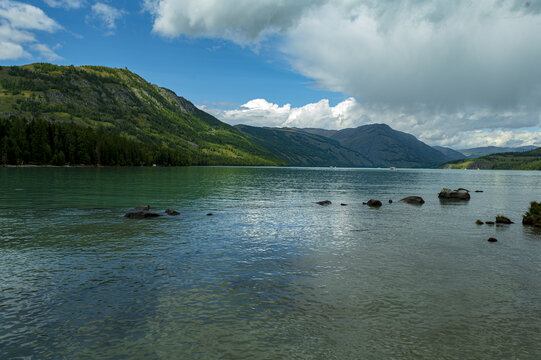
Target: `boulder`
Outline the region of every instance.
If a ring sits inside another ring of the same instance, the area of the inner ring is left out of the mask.
[[[150,205],[147,205],[143,206],[139,206],[135,208],[135,210],[144,211],[149,211],[150,209]]]
[[[492,237],[488,239],[488,243],[489,242],[493,243],[499,241],[495,238]]]
[[[470,200],[470,195],[468,190],[460,188],[456,190],[452,190],[445,188],[444,187],[438,195],[440,199],[464,200]]]
[[[319,205],[324,206],[328,206],[332,204],[333,203],[329,200],[323,200],[325,201],[320,201],[316,203]]]
[[[425,203],[424,199],[422,197],[416,196],[410,196],[400,200],[400,202],[402,202],[410,204],[421,205]]]
[[[483,221],[479,220],[477,220],[476,223],[478,225],[482,225],[485,223]]]
[[[153,213],[146,211],[138,211],[134,212],[130,212],[125,214],[126,219],[127,218],[134,219],[142,219],[159,217],[162,215],[154,213]]]
[[[496,223],[499,224],[513,224],[513,222],[508,218],[504,216],[496,216]]]
[[[180,212],[170,209],[168,209],[164,212],[167,214],[171,216],[176,216],[180,215]]]
[[[370,207],[380,207],[382,206],[382,202],[378,200],[372,199],[371,199],[365,204],[368,205]]]

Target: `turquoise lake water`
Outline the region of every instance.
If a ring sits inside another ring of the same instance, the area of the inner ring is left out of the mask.
[[[541,230],[522,226],[521,219],[531,200],[541,201],[541,172],[422,170],[197,167],[189,168],[0,168],[0,359],[46,359],[541,359]],[[158,213],[170,208],[180,211],[181,216],[142,220],[127,219],[122,216],[135,206],[149,204]],[[470,189],[472,197],[469,202],[440,202],[436,195],[442,187]],[[476,219],[491,220],[501,213],[517,224],[493,226],[475,224]],[[403,196],[421,195],[427,203],[419,207],[398,202]],[[377,210],[361,204],[371,198],[382,200],[383,206]],[[314,202],[329,199],[334,204],[324,208]],[[487,243],[488,237],[497,237],[498,243]]]

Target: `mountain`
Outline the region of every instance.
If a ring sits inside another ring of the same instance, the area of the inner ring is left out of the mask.
[[[431,146],[435,149],[439,151],[446,157],[447,161],[451,161],[458,160],[466,158],[466,156],[460,152],[450,148],[438,146]]]
[[[533,146],[511,147],[499,147],[493,146],[473,148],[458,150],[468,158],[475,158],[493,154],[501,153],[516,152],[524,152],[533,150],[537,148],[537,146]]]
[[[494,154],[472,159],[461,160],[450,162],[440,167],[450,169],[490,169],[513,170],[541,170],[541,148],[536,149],[524,152],[514,152]]]
[[[397,167],[412,168],[435,167],[448,161],[445,155],[417,139],[413,135],[395,130],[385,124],[371,124],[355,128],[339,130],[331,134],[330,139],[336,140],[344,147],[359,153],[365,157],[377,167]],[[314,133],[314,130],[308,128],[307,132]]]
[[[372,163],[359,153],[341,146],[338,141],[320,135],[307,132],[301,129],[287,128],[262,128],[243,125],[237,125],[236,128],[246,135],[253,143],[264,148],[293,166],[304,166],[325,167],[330,166],[353,167],[367,167],[372,166]]]
[[[48,64],[33,64],[22,66],[0,67],[0,119],[12,121],[1,128],[11,132],[0,135],[5,147],[3,158],[13,161],[7,154],[19,154],[15,161],[28,163],[36,149],[16,149],[17,144],[12,135],[30,125],[12,120],[44,121],[55,126],[39,123],[45,138],[52,140],[42,142],[43,146],[55,147],[51,130],[65,132],[67,141],[71,130],[64,129],[70,124],[90,130],[79,135],[88,138],[91,144],[84,151],[94,151],[98,141],[95,132],[101,132],[109,139],[124,139],[130,141],[130,149],[135,143],[144,144],[149,153],[148,159],[159,158],[158,154],[165,151],[177,160],[175,164],[223,165],[279,165],[285,163],[267,151],[249,141],[241,132],[197,108],[190,102],[167,89],[151,84],[136,74],[126,69],[117,69],[95,66],[59,66]]]

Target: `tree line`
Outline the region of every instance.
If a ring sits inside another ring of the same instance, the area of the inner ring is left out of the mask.
[[[37,119],[29,121],[23,118],[13,117],[7,119],[0,119],[0,164],[23,165],[27,164],[38,165],[93,165],[116,166],[148,166],[153,164],[178,166],[191,165],[195,161],[190,156],[177,150],[162,146],[143,143],[139,141],[127,138],[104,128],[95,129],[78,125],[72,122],[68,123],[53,122]]]

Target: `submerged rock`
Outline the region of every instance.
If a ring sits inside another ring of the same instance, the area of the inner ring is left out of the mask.
[[[482,193],[485,191],[481,190],[475,190],[476,193]]]
[[[400,200],[400,202],[402,202],[410,204],[421,205],[425,203],[424,199],[422,197],[416,196],[410,196]]]
[[[127,213],[124,215],[126,218],[135,219],[142,219],[160,217],[161,215],[156,213],[152,213],[147,211],[137,211],[135,212],[131,212]]]
[[[329,200],[323,200],[325,201],[320,201],[316,203],[319,205],[324,206],[328,206],[332,204],[333,203]]]
[[[180,212],[170,209],[168,209],[164,212],[167,214],[171,216],[176,216],[180,215]]]
[[[483,221],[479,220],[477,220],[476,223],[478,225],[482,225],[485,223]]]
[[[513,222],[508,218],[504,216],[496,216],[496,223],[499,224],[513,224]]]
[[[150,209],[150,205],[145,205],[143,206],[139,206],[134,209],[136,210],[145,211],[149,211]]]
[[[442,199],[464,200],[470,200],[470,195],[468,190],[461,188],[460,188],[456,190],[452,190],[445,188],[444,187],[438,195],[439,198]]]
[[[488,243],[489,242],[493,243],[499,241],[495,238],[492,237],[488,239]]]
[[[486,222],[485,223],[485,224],[489,225],[493,225],[496,223],[492,221],[488,221]]]
[[[339,204],[342,206],[346,206],[349,204],[344,203]]]
[[[208,213],[205,215],[209,216],[213,216],[213,214],[212,213]]]
[[[382,202],[378,200],[372,199],[371,199],[365,204],[368,205],[370,207],[380,207],[382,206]]]

